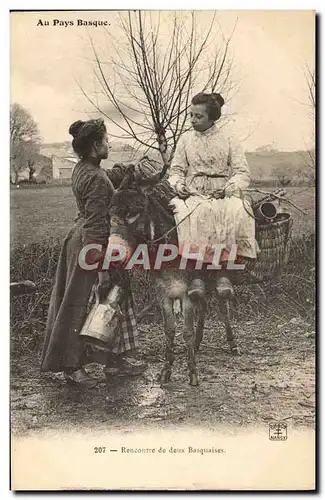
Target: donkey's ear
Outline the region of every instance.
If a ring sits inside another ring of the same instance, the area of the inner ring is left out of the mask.
[[[168,164],[164,164],[162,168],[158,172],[155,166],[156,171],[152,172],[153,169],[149,161],[149,166],[144,163],[139,162],[135,178],[136,182],[139,187],[145,187],[154,186],[162,181],[167,171],[169,166]]]
[[[125,218],[128,223],[129,224],[133,224],[139,217],[141,215],[140,212],[136,213],[129,212],[126,216]]]
[[[126,166],[126,170],[122,180],[117,190],[118,191],[122,190],[124,188],[128,187],[133,183],[135,182],[135,165],[133,164],[129,164],[127,165]]]

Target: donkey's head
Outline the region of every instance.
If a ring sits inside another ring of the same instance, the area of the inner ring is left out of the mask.
[[[149,200],[148,191],[162,180],[167,170],[167,165],[159,172],[144,178],[141,173],[141,169],[137,168],[133,165],[129,165],[119,186],[115,189],[112,182],[110,181],[113,193],[109,208],[110,221],[111,225],[110,235],[108,243],[123,246],[126,251],[126,256],[129,258],[135,245],[151,241],[153,237],[152,207]]]

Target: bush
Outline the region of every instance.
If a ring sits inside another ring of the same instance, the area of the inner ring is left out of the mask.
[[[273,314],[276,319],[286,315],[296,316],[299,315],[304,317],[313,323],[315,320],[315,233],[292,238],[289,261],[283,272],[273,280],[255,285],[236,287],[236,316],[243,319],[249,315],[264,314],[267,312]]]
[[[32,280],[36,286],[36,293],[29,295],[24,295],[12,298],[11,302],[10,315],[12,333],[11,344],[12,351],[33,349],[39,346],[44,329],[49,301],[59,255],[61,244],[58,240],[51,239],[41,244],[18,245],[12,250],[10,260],[10,277],[11,281]]]
[[[41,187],[46,186],[46,182],[43,178],[43,180],[34,180],[36,179],[30,180],[25,179],[21,180],[16,183],[11,183],[10,187],[11,189],[32,188],[37,188]]]
[[[15,183],[10,182],[10,189],[23,189],[46,188],[46,189],[59,186],[71,186],[71,179],[65,179],[61,180],[55,179],[50,179],[46,180],[44,179],[38,179],[31,181],[25,179]]]

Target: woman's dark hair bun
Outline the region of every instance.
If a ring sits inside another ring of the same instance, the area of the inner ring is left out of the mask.
[[[220,107],[221,108],[224,104],[225,102],[222,96],[220,95],[222,94],[217,93],[213,93],[211,94],[218,103]]]
[[[75,138],[78,134],[81,129],[85,123],[84,121],[80,120],[79,120],[75,122],[69,127],[69,134],[71,135]]]

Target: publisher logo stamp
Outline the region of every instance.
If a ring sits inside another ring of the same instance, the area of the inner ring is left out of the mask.
[[[269,426],[269,439],[272,441],[286,441],[287,439],[287,423],[278,422],[276,423],[270,423]]]

